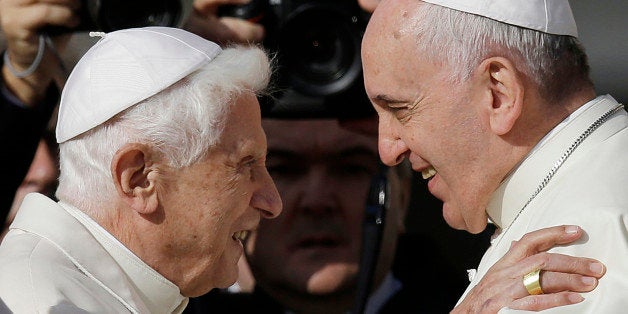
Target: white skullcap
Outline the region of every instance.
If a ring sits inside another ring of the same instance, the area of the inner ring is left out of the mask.
[[[180,80],[209,62],[221,52],[221,48],[216,44],[191,33],[178,28],[160,27],[145,27],[120,30],[108,33],[84,54],[74,68],[66,83],[61,96],[56,132],[57,143],[61,143],[73,138],[99,125],[128,108],[156,94]]]
[[[566,35],[577,37],[577,27],[568,0],[424,0],[423,1],[437,5],[490,18],[505,23],[531,29],[551,34],[562,35]]]

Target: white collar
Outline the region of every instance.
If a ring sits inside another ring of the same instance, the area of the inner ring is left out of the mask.
[[[178,287],[145,263],[117,239],[85,213],[78,209],[66,203],[58,202],[62,207],[84,225],[94,237],[105,249],[118,264],[128,277],[130,281],[135,287],[140,297],[151,313],[181,313],[188,303],[189,299],[181,295]]]
[[[585,104],[560,123],[541,140],[501,184],[499,188],[492,195],[487,208],[487,212],[492,222],[499,228],[504,228],[510,225],[526,202],[533,195],[535,190],[556,161],[582,132],[604,113],[618,104],[610,95],[603,95],[596,98]]]

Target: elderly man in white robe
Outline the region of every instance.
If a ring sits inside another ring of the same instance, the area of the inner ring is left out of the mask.
[[[256,228],[261,218],[274,218],[281,212],[281,199],[265,166],[266,146],[257,94],[265,89],[270,75],[269,60],[264,51],[251,45],[222,49],[216,44],[181,29],[158,27],[118,30],[107,34],[87,52],[75,67],[63,90],[56,132],[60,148],[60,177],[57,192],[58,203],[40,194],[28,194],[0,247],[0,312],[45,313],[181,313],[188,303],[188,297],[201,295],[214,288],[226,288],[236,280],[238,272],[237,262],[243,252],[242,241],[248,232]]]

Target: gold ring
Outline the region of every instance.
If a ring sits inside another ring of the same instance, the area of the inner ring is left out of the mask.
[[[536,269],[527,274],[523,277],[523,283],[526,289],[529,293],[531,295],[535,295],[544,294],[540,284],[540,273],[541,269]]]

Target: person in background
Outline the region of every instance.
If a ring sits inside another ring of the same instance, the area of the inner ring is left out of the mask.
[[[622,189],[628,182],[628,166],[617,160],[628,148],[628,119],[625,110],[609,95],[597,96],[590,80],[586,56],[577,39],[577,30],[568,1],[496,1],[487,7],[485,1],[384,0],[377,7],[369,22],[362,44],[362,56],[366,90],[379,116],[379,150],[382,161],[390,167],[408,158],[414,170],[423,174],[431,193],[443,201],[443,216],[451,227],[477,233],[484,230],[489,219],[499,227],[467,290],[460,298],[456,312],[491,312],[510,313],[523,307],[518,298],[543,310],[545,302],[562,298],[565,306],[551,309],[551,313],[617,313],[625,310],[628,272],[628,195]],[[571,245],[552,247],[550,253],[592,257],[607,265],[592,264],[585,277],[574,276],[571,291],[555,295],[544,294],[556,291],[551,280],[562,273],[543,257],[516,268],[503,269],[497,263],[512,247],[512,243],[526,234],[553,225],[578,225],[588,233],[587,237]],[[495,270],[510,271],[517,281],[517,290],[503,289],[503,281],[493,276]],[[503,291],[487,304],[481,293]]]
[[[54,194],[56,190],[59,172],[58,157],[58,147],[53,132],[46,131],[43,135],[39,142],[37,149],[25,178],[17,190],[2,232],[0,235],[0,242],[8,230],[15,217],[23,199],[28,193],[37,192],[49,197],[54,198]]]
[[[0,297],[6,310],[22,313],[43,312],[181,313],[191,297],[204,294],[214,288],[226,288],[237,279],[237,262],[243,251],[243,239],[264,218],[275,218],[281,211],[281,200],[265,166],[266,140],[261,124],[260,108],[256,96],[265,89],[271,73],[268,56],[259,48],[249,45],[222,49],[216,44],[179,28],[148,27],[128,29],[107,33],[85,54],[74,68],[62,92],[56,131],[60,152],[60,175],[56,202],[40,194],[27,195],[0,247]]]
[[[0,23],[7,47],[0,62],[2,70],[0,77],[0,144],[2,161],[3,184],[0,190],[0,222],[3,226],[17,190],[23,181],[47,126],[55,111],[59,96],[58,88],[55,84],[63,75],[59,62],[50,49],[45,49],[46,42],[40,42],[39,31],[47,25],[62,25],[70,27],[76,25],[77,19],[72,13],[73,3],[80,1],[60,1],[55,4],[48,2],[37,2],[17,0],[0,1]],[[62,53],[68,36],[55,37],[55,46]],[[41,49],[41,57],[37,57]]]

